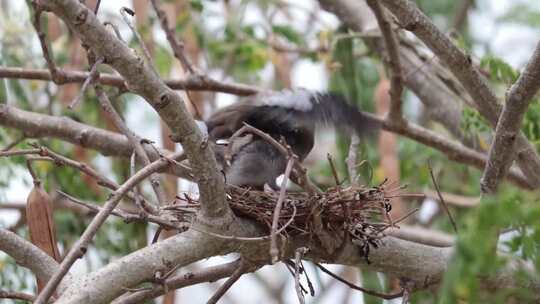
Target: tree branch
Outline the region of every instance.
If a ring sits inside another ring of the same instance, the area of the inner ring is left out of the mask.
[[[173,51],[174,56],[179,60],[184,70],[185,70],[190,74],[197,74],[195,68],[185,54],[184,49],[184,43],[176,38],[174,29],[169,27],[169,23],[167,17],[165,13],[161,8],[158,0],[151,0],[152,5],[160,22],[161,27],[165,33],[168,41]]]
[[[425,54],[417,49],[418,43],[402,37],[401,46],[398,50],[402,66],[403,82],[422,102],[431,118],[445,126],[447,130],[457,138],[463,141],[468,147],[475,143],[464,136],[461,126],[462,106],[461,100],[467,100],[456,89],[460,85],[452,76],[435,61],[426,58]],[[369,33],[373,30],[372,25],[377,22],[375,17],[364,1],[336,0],[337,1],[320,0],[321,5],[339,18],[350,28],[359,33]],[[362,39],[373,52],[381,54],[386,52],[385,44],[382,38],[372,35]]]
[[[540,43],[538,43],[533,55],[525,68],[514,85],[510,89],[507,95],[505,103],[497,124],[496,129],[495,136],[488,155],[488,161],[481,180],[481,188],[483,193],[491,193],[496,192],[501,179],[505,176],[514,158],[514,149],[516,138],[520,131],[524,115],[534,96],[540,88]]]
[[[222,82],[203,76],[189,74],[184,79],[176,80],[166,80],[165,83],[168,87],[174,90],[211,91],[219,92],[242,96],[254,95],[262,90],[257,87],[244,84]],[[0,67],[0,78],[19,79],[53,81],[53,78],[48,70],[42,69],[27,69],[12,67]],[[77,83],[82,83],[90,76],[90,72],[72,71],[58,69],[63,76],[62,84]],[[103,73],[96,79],[96,83],[104,85],[116,87],[122,89],[126,89],[127,85],[122,77],[110,74]]]
[[[240,265],[240,259],[229,263],[205,268],[196,272],[190,272],[177,275],[167,279],[162,285],[158,285],[151,289],[139,291],[119,298],[111,303],[115,304],[131,304],[142,303],[143,301],[152,299],[165,294],[168,291],[179,289],[184,287],[207,282],[213,282],[231,276]]]
[[[479,169],[483,169],[487,160],[487,156],[484,154],[466,147],[459,142],[451,141],[435,132],[412,123],[408,122],[405,124],[397,125],[367,113],[366,115],[379,122],[385,130],[399,134],[414,140],[427,146],[434,148],[443,153],[450,159],[455,161],[475,167]],[[531,189],[528,179],[524,177],[522,173],[513,168],[507,177],[511,181],[517,185],[525,189]]]
[[[120,134],[80,123],[66,117],[58,117],[26,111],[4,104],[0,104],[0,125],[17,129],[23,132],[28,138],[51,137],[58,138],[67,142],[87,148],[96,150],[107,156],[108,155],[130,157],[133,152],[133,148],[126,137]],[[170,167],[172,173],[178,176],[190,179],[191,171],[184,167],[176,165]],[[149,157],[152,161],[159,159],[160,155],[153,149],[147,147],[146,151]],[[173,152],[163,150],[159,150],[159,154],[167,156]]]
[[[13,258],[20,265],[29,269],[38,277],[48,279],[59,269],[59,265],[55,260],[33,244],[20,237],[16,234],[6,229],[0,228],[0,250]],[[61,288],[66,288],[71,283],[72,279],[71,275],[66,275],[60,284]]]
[[[403,90],[401,64],[399,54],[399,44],[394,31],[386,15],[385,11],[381,6],[378,0],[367,0],[367,2],[376,17],[379,27],[381,31],[388,55],[388,59],[384,60],[391,71],[391,87],[390,89],[391,103],[388,115],[389,119],[398,124],[403,123],[402,108],[402,103],[401,98]]]
[[[422,244],[437,247],[449,247],[453,246],[455,241],[455,237],[446,233],[438,231],[417,226],[400,225],[398,228],[392,227],[385,233],[400,239]]]
[[[33,295],[20,292],[16,292],[8,291],[0,289],[0,299],[8,299],[19,300],[31,303],[33,302],[35,298]]]
[[[261,265],[270,263],[271,258],[267,248],[269,242],[256,242],[246,241],[232,242],[192,230],[151,245],[112,262],[103,268],[74,282],[59,299],[57,303],[79,303],[84,300],[86,304],[107,303],[122,293],[125,288],[133,287],[146,280],[150,279],[156,271],[162,271],[170,268],[174,265],[185,265],[210,256],[221,255],[233,252],[238,252],[248,259]],[[307,238],[302,236],[289,238],[284,258],[292,258],[297,248],[309,246],[311,250],[306,259],[321,262],[357,266],[399,277],[409,278],[415,289],[423,289],[440,283],[452,256],[452,248],[440,248],[418,244],[388,236],[381,240],[381,245],[377,248],[371,248],[369,258],[371,264],[366,264],[366,259],[360,253],[359,247],[351,243],[347,243],[337,256],[329,256],[324,249],[312,245]],[[540,282],[538,278],[525,282],[514,276],[518,263],[510,263],[494,276],[481,278],[485,287],[503,288],[521,286],[538,292],[534,294],[540,295]],[[242,236],[252,236],[262,234],[250,223],[239,219]],[[525,271],[534,273],[525,267]],[[138,265],[131,268],[127,265]]]
[[[241,259],[240,264],[234,271],[231,275],[219,288],[212,296],[207,302],[207,304],[216,304],[221,298],[243,274],[245,274],[248,268],[246,262],[247,264],[247,262]]]

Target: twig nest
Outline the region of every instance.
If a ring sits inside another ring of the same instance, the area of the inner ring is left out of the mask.
[[[282,237],[304,235],[309,238],[319,240],[323,246],[330,253],[339,247],[340,240],[349,239],[361,247],[363,253],[366,258],[370,247],[378,247],[378,242],[384,235],[384,231],[395,224],[391,218],[392,198],[397,197],[402,187],[391,188],[386,182],[374,187],[358,186],[335,186],[318,195],[312,196],[305,192],[289,192],[285,196],[279,218],[279,227]],[[254,220],[271,230],[273,214],[280,193],[259,191],[233,186],[229,186],[227,190],[227,201],[236,215]],[[174,204],[165,208],[174,213],[180,222],[189,222],[199,207],[197,200],[186,195],[178,196]],[[332,241],[337,244],[330,244]]]

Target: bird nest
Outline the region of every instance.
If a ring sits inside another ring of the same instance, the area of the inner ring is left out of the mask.
[[[323,192],[312,195],[305,192],[287,192],[282,200],[282,204],[278,219],[278,234],[286,237],[304,235],[321,240],[320,235],[321,231],[334,235],[345,236],[365,249],[366,258],[370,246],[378,247],[378,242],[384,235],[384,231],[401,220],[393,221],[391,216],[392,204],[392,199],[401,195],[400,191],[404,188],[385,181],[381,184],[373,187],[361,186],[338,186],[332,187]],[[227,190],[227,200],[235,215],[254,220],[267,228],[270,233],[279,196],[278,192],[257,191],[233,186],[229,186]],[[199,206],[198,202],[186,195],[178,197],[174,205],[167,207],[174,212],[176,219],[182,222],[189,222]]]

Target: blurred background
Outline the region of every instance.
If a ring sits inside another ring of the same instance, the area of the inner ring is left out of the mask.
[[[218,1],[179,0],[162,2],[170,22],[185,45],[187,54],[196,67],[215,79],[249,84],[268,89],[299,87],[340,92],[364,110],[381,114],[385,112],[381,95],[387,76],[380,55],[370,49],[362,37],[341,26],[337,18],[321,9],[316,1],[304,0]],[[485,227],[509,229],[499,243],[501,250],[524,258],[540,269],[540,245],[538,196],[505,184],[495,200],[478,207],[480,171],[451,161],[440,153],[408,139],[389,136],[362,140],[359,159],[367,161],[360,169],[360,182],[367,185],[378,184],[386,178],[409,186],[406,192],[427,194],[426,198],[410,197],[396,198],[396,218],[417,207],[421,210],[403,224],[437,231],[443,240],[454,241],[453,231],[447,217],[440,209],[427,165],[429,161],[441,189],[445,194],[460,228],[460,262],[448,276],[439,296],[425,291],[413,296],[413,303],[432,303],[444,296],[459,294],[474,302],[479,296],[472,278],[476,273],[495,271],[498,264],[477,247]],[[533,0],[417,0],[416,4],[480,66],[501,99],[528,59],[540,37],[540,1]],[[88,91],[76,112],[66,107],[80,91],[80,84],[57,86],[53,83],[25,80],[0,79],[1,101],[21,108],[56,115],[65,115],[81,122],[113,130],[113,124],[103,116],[93,91]],[[140,47],[119,15],[120,8],[125,6],[135,10],[134,20],[160,74],[166,79],[182,78],[186,73],[174,57],[149,1],[141,0],[102,1],[98,18],[117,25],[124,40],[140,52]],[[1,66],[46,69],[27,1],[0,0],[0,62]],[[137,223],[125,224],[120,220],[110,218],[98,234],[86,256],[75,263],[74,273],[83,274],[99,268],[108,262],[147,245],[156,230],[154,226]],[[297,303],[293,279],[283,264],[278,264],[243,276],[223,298],[221,303]],[[0,226],[27,236],[24,213],[25,200],[33,184],[23,158],[0,158]],[[113,102],[130,126],[139,135],[169,149],[182,149],[167,140],[167,130],[156,114],[144,100],[132,94],[123,94]],[[342,178],[348,177],[344,159],[348,153],[349,139],[338,135],[332,130],[321,130],[314,150],[306,162],[313,180],[321,186],[332,186],[334,181],[326,157],[327,152],[333,155]],[[102,203],[109,193],[74,170],[39,161],[35,167],[50,194],[60,189],[86,200]],[[86,54],[77,38],[57,19],[50,16],[46,19],[47,34],[58,66],[73,70],[87,70]],[[66,156],[91,164],[102,173],[120,182],[129,174],[129,160],[109,157],[56,140],[35,140]],[[315,286],[315,296],[306,298],[308,303],[389,303],[352,290],[329,278],[307,262],[307,269]],[[70,247],[83,231],[92,217],[61,202],[59,198],[54,215],[61,253]],[[17,266],[12,259],[0,253],[0,289],[34,292],[35,279],[27,270]],[[490,139],[490,128],[473,108],[462,105],[461,129],[468,138],[473,138],[476,150],[487,150]],[[205,118],[217,108],[237,101],[239,97],[230,94],[192,91],[189,95],[191,110]],[[160,303],[205,303],[222,281],[180,289],[155,302]],[[333,270],[349,280],[373,289],[391,288],[392,280],[381,274],[358,268],[331,266]],[[407,90],[404,100],[405,117],[450,137],[450,133],[428,115],[419,98]],[[540,146],[540,105],[535,101],[526,115],[523,130],[532,143]],[[170,178],[166,187],[171,197],[180,192],[197,193],[196,185]],[[22,136],[16,130],[0,128],[0,149]],[[220,257],[189,266],[190,271],[235,257]],[[96,0],[86,0],[87,6],[94,7]],[[496,292],[491,295],[496,302],[502,300]],[[148,184],[143,191],[151,191]],[[432,55],[425,49],[428,58]]]

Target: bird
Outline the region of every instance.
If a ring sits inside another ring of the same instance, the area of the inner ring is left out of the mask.
[[[213,145],[216,159],[224,175],[227,184],[255,189],[264,189],[265,184],[274,189],[278,189],[275,179],[284,173],[287,162],[287,157],[265,139],[253,134],[241,136],[231,142],[227,141],[246,123],[266,133],[278,141],[284,139],[300,162],[304,160],[313,148],[316,129],[320,127],[334,127],[341,132],[348,134],[354,133],[362,137],[377,130],[381,127],[378,121],[348,102],[342,95],[336,93],[315,91],[306,89],[287,89],[279,91],[266,91],[246,98],[239,102],[221,109],[212,114],[205,122],[208,139]],[[226,159],[226,153],[230,153],[231,159]]]

